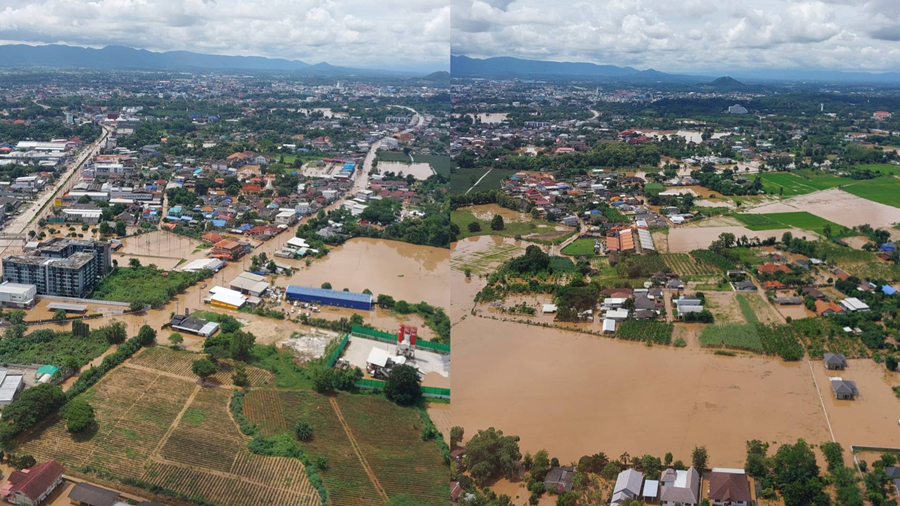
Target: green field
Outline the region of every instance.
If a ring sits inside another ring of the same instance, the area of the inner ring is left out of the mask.
[[[789,227],[812,231],[824,236],[823,230],[826,224],[829,224],[831,228],[831,235],[836,237],[849,230],[844,227],[807,212],[791,212],[789,213],[751,214],[734,214],[733,216],[740,221],[745,224],[748,229],[755,231],[760,231],[778,229]]]
[[[883,177],[875,179],[856,181],[851,185],[844,187],[844,191],[865,199],[895,207],[900,208],[900,179],[893,177]]]
[[[793,173],[785,172],[767,173],[761,175],[764,190],[768,193],[777,195],[782,187],[783,189],[783,195],[787,197],[807,194],[817,191],[824,190],[856,182],[849,178],[843,178],[825,174],[816,174],[805,176],[801,176]]]
[[[862,164],[854,166],[849,170],[864,170],[879,171],[886,175],[893,175],[900,174],[900,166],[896,165],[888,164]]]
[[[502,182],[515,174],[517,171],[498,169],[491,170],[484,179],[480,178],[487,173],[489,169],[479,168],[472,169],[459,169],[450,174],[450,186],[451,193],[464,193],[470,189],[475,181],[481,180],[472,190],[472,192],[500,189]]]
[[[591,238],[579,238],[574,241],[561,250],[561,253],[565,255],[578,256],[595,256],[594,247],[595,239]]]
[[[480,220],[470,211],[464,208],[461,208],[450,212],[451,222],[457,225],[460,231],[457,238],[462,239],[468,237],[484,235],[496,235],[508,237],[514,237],[517,235],[525,236],[530,234],[551,233],[556,233],[555,228],[556,225],[545,220],[533,219],[523,222],[518,222],[506,221],[503,230],[491,230],[491,224],[489,220]],[[471,222],[478,222],[482,229],[478,232],[469,232],[468,227]]]

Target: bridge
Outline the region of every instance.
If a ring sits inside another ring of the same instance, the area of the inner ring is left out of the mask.
[[[24,243],[29,241],[29,237],[25,234],[16,234],[0,233],[0,241],[21,241]]]

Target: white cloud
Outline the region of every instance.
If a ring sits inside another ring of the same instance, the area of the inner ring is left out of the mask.
[[[313,64],[327,60],[330,64],[374,68],[447,68],[450,38],[450,15],[449,0],[381,0],[377,2],[364,0],[0,0],[0,40],[28,43],[61,43],[98,47],[111,44],[119,44],[157,51],[184,50],[221,54],[254,55],[303,60]]]
[[[778,68],[824,68],[840,70],[900,70],[900,51],[895,50],[896,41],[900,41],[900,0],[685,0],[674,2],[670,0],[516,0],[511,2],[490,0],[452,0],[452,18],[451,53],[480,57],[503,55],[564,61],[584,61],[649,68],[672,72],[699,72],[736,69]]]

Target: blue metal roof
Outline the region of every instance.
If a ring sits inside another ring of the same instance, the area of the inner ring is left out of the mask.
[[[329,297],[334,299],[358,302],[372,304],[372,295],[360,293],[318,288],[296,285],[288,285],[286,292],[287,296],[306,295],[320,297]]]
[[[883,285],[882,288],[882,292],[886,295],[892,295],[898,292],[892,286],[888,285]]]

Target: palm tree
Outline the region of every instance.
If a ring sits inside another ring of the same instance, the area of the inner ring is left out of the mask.
[[[630,457],[629,453],[626,451],[627,452],[622,452],[624,453],[620,455],[619,459],[623,465],[627,465],[628,461]]]

